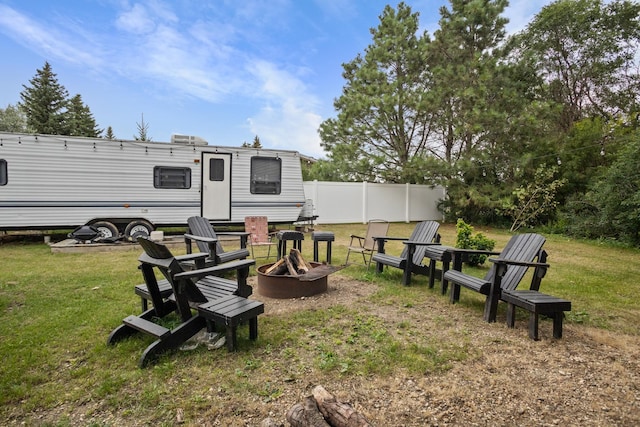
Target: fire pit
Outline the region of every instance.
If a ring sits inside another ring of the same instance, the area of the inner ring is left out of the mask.
[[[258,278],[258,293],[264,296],[277,299],[284,299],[304,297],[319,294],[327,291],[327,284],[329,272],[321,275],[311,274],[317,268],[324,269],[324,265],[316,262],[308,263],[313,267],[309,272],[311,280],[309,280],[302,275],[298,276],[286,275],[268,275],[264,273],[274,264],[265,264],[257,268]]]

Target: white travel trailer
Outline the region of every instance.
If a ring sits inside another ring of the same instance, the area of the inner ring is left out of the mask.
[[[208,218],[215,224],[241,224],[245,216],[264,215],[273,223],[290,223],[298,221],[305,199],[299,155],[296,151],[212,146],[198,137],[174,135],[169,143],[63,136],[8,133],[0,132],[0,230],[41,229],[66,229],[89,224],[100,230],[105,238],[121,233],[128,236],[144,235],[161,226],[184,226],[188,217],[198,215]]]

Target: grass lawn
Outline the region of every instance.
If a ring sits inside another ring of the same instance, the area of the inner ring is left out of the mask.
[[[287,390],[287,384],[317,371],[327,378],[346,380],[352,377],[392,378],[400,371],[421,375],[442,373],[461,360],[478,357],[475,350],[466,346],[464,338],[438,337],[436,331],[410,345],[399,342],[383,319],[352,306],[339,304],[324,310],[310,310],[260,317],[260,338],[254,343],[247,340],[246,331],[239,331],[240,351],[234,353],[202,351],[170,353],[149,369],[138,369],[137,360],[151,339],[136,336],[113,347],[106,347],[107,336],[127,315],[140,313],[140,300],[133,294],[133,286],[142,282],[137,260],[140,250],[78,254],[55,254],[43,243],[11,242],[0,247],[0,418],[15,424],[38,425],[75,425],[80,422],[74,413],[83,411],[82,425],[116,425],[126,419],[133,424],[173,425],[177,408],[187,413],[230,410],[241,413],[244,399],[264,404],[279,399]],[[565,325],[600,329],[636,337],[640,335],[640,250],[589,241],[577,241],[561,236],[547,235],[548,261],[551,267],[541,285],[541,291],[572,301],[572,311],[566,315]],[[379,276],[355,264],[334,275],[376,285],[377,291],[367,299],[370,304],[397,306],[404,310],[424,300],[444,310],[459,310],[439,294],[439,282],[434,289],[427,289],[427,277],[415,276],[411,288],[400,287],[401,271],[387,270]],[[343,264],[351,233],[364,235],[366,224],[318,225],[318,230],[334,231],[333,264]],[[463,288],[459,305],[482,323],[483,298]],[[476,231],[496,240],[496,250],[502,248],[512,235],[504,230],[476,227]],[[389,236],[409,236],[414,224],[391,223]],[[455,244],[455,226],[447,223],[440,228],[443,244]],[[308,235],[302,253],[311,260],[313,246]],[[387,251],[399,253],[403,244],[389,241]],[[408,320],[396,326],[419,335]],[[484,276],[487,266],[465,270]],[[497,322],[503,322],[505,304],[501,304]],[[527,335],[523,329],[514,334]]]

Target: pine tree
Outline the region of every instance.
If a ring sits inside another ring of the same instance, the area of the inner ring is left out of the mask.
[[[94,118],[88,106],[82,102],[81,94],[77,94],[69,101],[68,110],[66,117],[66,134],[74,136],[97,137],[103,132],[98,127]]]
[[[26,114],[28,128],[36,133],[60,135],[65,134],[65,117],[67,110],[68,100],[68,92],[59,82],[49,63],[45,61],[44,68],[36,70],[36,74],[29,82],[31,86],[23,85],[24,90],[20,94],[22,102],[19,105]]]
[[[429,113],[425,107],[425,95],[429,82],[426,63],[426,47],[429,40],[427,33],[419,35],[418,13],[413,13],[408,5],[401,1],[396,10],[387,5],[380,17],[379,27],[371,29],[372,43],[365,50],[364,55],[358,54],[354,60],[343,65],[343,76],[346,82],[341,95],[334,103],[338,118],[329,118],[320,125],[320,134],[323,147],[344,174],[343,179],[394,182],[414,182],[418,178],[411,171],[414,160],[428,153],[429,123]]]
[[[138,135],[134,135],[134,139],[138,141],[151,141],[151,139],[148,135],[148,130],[149,126],[147,122],[146,124],[144,120],[144,116],[142,113],[142,118],[141,123],[136,123],[138,131]]]
[[[108,126],[105,132],[104,138],[110,140],[114,140],[116,139],[115,135],[111,126]]]

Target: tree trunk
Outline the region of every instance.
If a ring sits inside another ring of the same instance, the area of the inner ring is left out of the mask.
[[[325,389],[321,386],[316,386],[312,392],[314,398],[320,411],[324,417],[329,422],[332,427],[372,427],[368,420],[361,414],[356,411],[352,406],[347,403],[339,402]]]
[[[312,395],[305,398],[304,405],[299,403],[298,403],[291,407],[287,413],[286,418],[292,427],[331,427],[325,420],[319,409]]]

